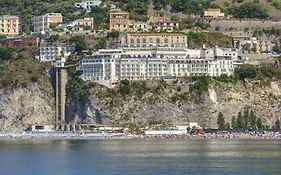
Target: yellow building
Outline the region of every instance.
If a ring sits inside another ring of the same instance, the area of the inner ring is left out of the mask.
[[[34,24],[34,33],[39,33],[48,31],[50,27],[50,25],[54,24],[58,24],[62,23],[62,17],[61,13],[47,13],[47,14],[40,16],[38,16],[34,17],[33,26]]]
[[[0,33],[1,35],[14,36],[19,35],[19,17],[15,16],[5,15],[1,16],[0,17]]]
[[[207,8],[209,9],[204,10],[204,17],[214,17],[212,18],[220,17],[224,17],[224,13],[221,12],[221,9],[217,8],[213,9],[211,8]]]
[[[114,31],[125,32],[129,30],[129,14],[128,12],[120,11],[114,11],[116,12],[111,12],[110,14],[109,29],[110,31]]]
[[[84,27],[89,26],[92,31],[94,28],[94,19],[92,18],[85,18],[83,19],[77,19],[75,22],[75,24],[78,28],[80,30],[82,26],[82,30],[83,28]]]

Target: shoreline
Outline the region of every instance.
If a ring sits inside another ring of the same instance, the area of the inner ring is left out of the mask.
[[[111,133],[99,132],[101,133],[95,132],[64,132],[58,131],[56,132],[0,132],[0,141],[19,140],[114,140],[118,139],[122,140],[122,139],[126,140],[131,139],[141,139],[145,140],[156,139],[176,139],[191,140],[195,139],[204,140],[215,139],[236,140],[240,139],[263,140],[276,140],[281,139],[281,131],[275,132],[265,132],[261,133],[257,132],[250,132],[246,133],[242,132],[223,133],[214,133],[194,134],[172,135],[136,135],[125,133]]]

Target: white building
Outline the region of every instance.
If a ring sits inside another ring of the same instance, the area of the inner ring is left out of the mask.
[[[34,33],[44,33],[50,30],[51,25],[54,25],[62,23],[62,17],[61,13],[47,13],[47,14],[40,16],[38,16],[34,17],[33,21]]]
[[[148,31],[150,27],[146,22],[139,21],[135,21],[131,23],[129,27],[129,31],[132,32],[146,32]]]
[[[43,62],[53,62],[57,60],[61,60],[61,58],[65,58],[69,56],[70,55],[74,52],[74,47],[66,45],[67,44],[44,44],[46,45],[41,45],[39,51],[39,55],[38,55],[35,57],[38,61]],[[63,66],[62,64],[61,66]]]
[[[215,48],[211,49],[195,50],[179,48],[167,48],[126,48],[111,50],[106,49],[100,50],[92,55],[81,60],[77,70],[81,71],[81,78],[85,80],[92,81],[105,85],[112,88],[118,81],[126,79],[131,80],[144,80],[161,79],[164,77],[173,76],[177,77],[202,76],[219,76],[222,74],[232,75],[235,67],[240,63],[237,56],[233,50]]]
[[[75,8],[86,10],[87,12],[91,12],[92,9],[98,7],[101,3],[101,1],[99,0],[84,0],[86,1],[82,1],[81,3],[75,3]]]

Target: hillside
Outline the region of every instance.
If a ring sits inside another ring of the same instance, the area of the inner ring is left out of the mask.
[[[32,20],[33,16],[40,15],[50,12],[57,12],[62,13],[64,22],[69,22],[81,17],[88,17],[90,16],[95,18],[95,29],[102,29],[106,27],[107,20],[109,8],[99,8],[95,9],[92,13],[87,14],[83,12],[81,13],[75,13],[74,2],[81,2],[78,0],[0,0],[0,15],[8,14],[12,15],[16,15],[20,17],[22,23],[21,24],[24,33],[30,33],[32,30]],[[154,9],[154,14],[157,14],[162,11],[170,10],[173,13],[179,13],[201,15],[203,14],[203,10],[209,7],[221,7],[228,14],[228,9],[234,5],[240,5],[244,3],[231,2],[233,0],[216,0],[213,2],[209,0],[188,1],[182,0],[152,0]],[[146,21],[149,19],[148,12],[150,9],[148,0],[113,0],[111,1],[107,0],[103,0],[103,4],[110,4],[114,3],[117,7],[130,12],[130,18],[137,20]],[[277,19],[281,19],[281,2],[278,0],[256,0],[254,4],[260,5],[266,9],[268,14],[270,18]],[[254,2],[251,0],[241,0],[244,2]],[[255,13],[259,14],[263,12],[258,10]],[[257,9],[253,9],[254,11]]]
[[[265,7],[268,13],[270,18],[275,19],[281,19],[281,1],[277,0],[257,0],[259,1],[249,0],[237,0],[233,2],[233,0],[214,0],[214,2],[213,3],[217,5],[226,11],[226,9],[230,6],[236,4],[234,5],[239,5],[244,2],[260,2],[258,3]],[[241,3],[237,3],[240,1],[243,2]]]

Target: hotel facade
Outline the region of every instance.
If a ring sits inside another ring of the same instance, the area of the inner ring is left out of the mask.
[[[109,87],[113,87],[119,81],[124,79],[137,81],[138,80],[144,80],[163,79],[170,76],[179,77],[215,76],[219,76],[223,74],[231,75],[236,67],[242,63],[238,59],[237,51],[230,49],[223,49],[217,48],[197,50],[184,48],[158,47],[152,48],[143,48],[125,47],[120,49],[103,49],[98,51],[91,56],[87,56],[81,60],[77,69],[77,70],[81,72],[81,78],[86,81],[90,81],[99,83]]]

